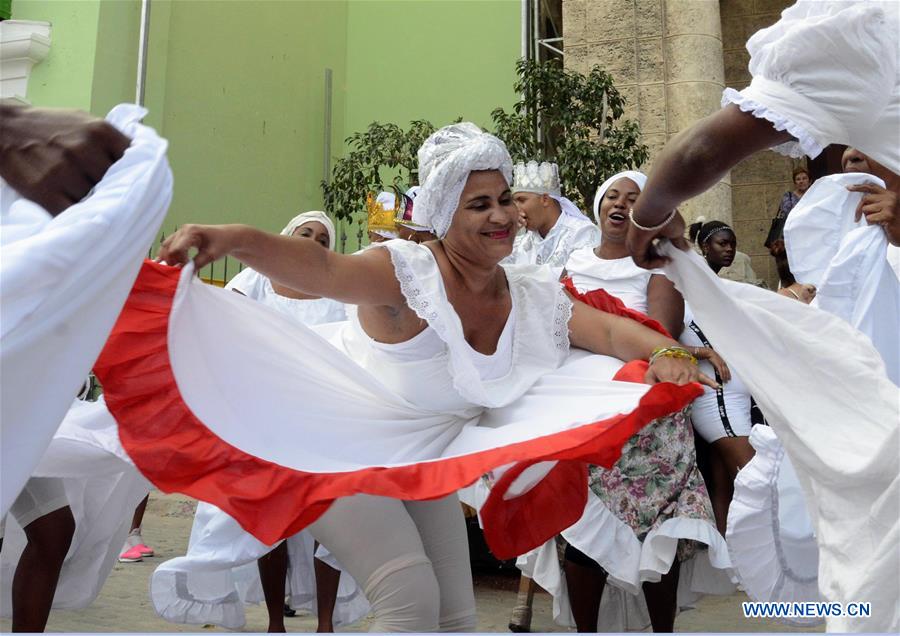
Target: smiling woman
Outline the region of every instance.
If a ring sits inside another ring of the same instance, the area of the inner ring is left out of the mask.
[[[455,491],[496,468],[497,482],[482,512],[486,537],[496,555],[504,559],[531,549],[578,519],[587,489],[586,463],[610,466],[627,439],[648,422],[679,410],[700,392],[697,381],[711,383],[679,350],[677,342],[630,319],[574,302],[547,267],[499,265],[511,251],[517,212],[510,195],[511,159],[502,141],[465,122],[436,131],[418,151],[421,186],[413,211],[414,222],[434,229],[439,240],[421,245],[394,239],[353,255],[340,255],[312,241],[268,234],[246,226],[183,226],[164,243],[159,256],[170,264],[189,264],[189,250],[197,248],[194,267],[231,254],[278,285],[359,306],[331,340],[342,355],[315,333],[239,296],[195,283],[191,269],[147,264],[97,369],[126,448],[148,477],[166,490],[180,490],[218,506],[268,545],[306,527],[363,587],[375,613],[374,631],[468,631],[474,627],[475,613],[464,522]],[[135,365],[152,363],[164,370],[150,382],[135,383]],[[164,427],[146,425],[163,401],[175,408]],[[610,379],[625,361],[637,383]],[[570,348],[587,350],[572,358],[579,371],[569,369]]]

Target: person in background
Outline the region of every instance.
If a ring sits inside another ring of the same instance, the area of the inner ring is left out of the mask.
[[[890,243],[895,246],[900,246],[900,215],[898,211],[900,196],[900,176],[872,158],[855,148],[848,147],[842,155],[842,173],[858,172],[871,174],[882,179],[886,183],[884,188],[874,183],[862,184],[849,187],[851,191],[866,192],[856,211],[857,222],[864,214],[869,224],[877,223],[883,227]]]
[[[599,243],[600,235],[598,228],[567,198],[562,196],[558,165],[554,163],[530,161],[526,163],[519,162],[514,167],[513,198],[520,213],[520,221],[526,232],[517,236],[512,253],[505,263],[549,265],[562,269],[573,250],[592,247]]]
[[[708,445],[708,485],[718,530],[724,537],[729,506],[732,498],[736,473],[755,455],[749,440],[750,430],[753,424],[753,402],[749,391],[739,377],[724,365],[714,366],[701,360],[701,368],[716,376],[719,388],[706,390],[694,401],[691,416],[695,432]],[[730,226],[720,221],[695,222],[690,227],[690,239],[696,243],[710,268],[718,274],[733,262],[737,244],[736,235]],[[685,328],[679,340],[690,352],[697,348],[714,348],[685,303]]]
[[[797,282],[791,273],[786,252],[784,246],[784,224],[790,212],[810,186],[811,182],[807,168],[797,167],[793,171],[794,190],[785,192],[782,198],[776,215],[773,219],[767,238],[764,244],[769,250],[775,260],[781,287],[789,287]]]
[[[129,563],[142,561],[144,557],[150,557],[154,556],[154,551],[151,547],[147,546],[142,537],[142,522],[143,518],[149,498],[149,492],[148,495],[139,503],[134,512],[131,529],[120,554],[117,560],[121,563]]]
[[[601,287],[620,300],[627,306],[659,322],[676,339],[682,330],[683,300],[673,284],[658,270],[646,270],[635,265],[628,252],[625,240],[628,229],[627,213],[646,181],[646,175],[636,171],[624,171],[609,178],[598,188],[594,201],[594,215],[602,236],[596,245],[574,250],[566,264],[566,272],[579,292],[586,293]]]
[[[61,479],[31,477],[10,508],[10,512],[23,529],[27,542],[16,567],[12,585],[12,632],[43,632],[46,626],[63,563],[75,533],[75,522]],[[2,549],[6,517],[0,520],[0,549]]]
[[[736,249],[731,264],[722,266],[718,271],[719,277],[728,280],[750,284],[764,288],[768,288],[766,282],[758,277],[753,269],[751,258],[748,254]],[[696,245],[696,237],[700,228],[707,220],[704,216],[700,216],[696,220],[690,227],[689,232],[690,241]],[[700,247],[696,246],[699,252]]]

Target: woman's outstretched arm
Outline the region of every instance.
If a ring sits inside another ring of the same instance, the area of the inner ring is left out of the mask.
[[[611,356],[627,362],[634,360],[648,360],[655,349],[669,347],[682,348],[678,342],[630,319],[603,312],[575,300],[569,325],[570,343],[574,346],[599,354]],[[696,364],[685,358],[664,357],[659,358],[651,365],[647,378],[647,382],[672,382],[678,384],[697,382],[716,388],[716,382],[700,372]]]
[[[159,253],[159,259],[171,265],[185,264],[191,260],[191,250],[196,249],[193,261],[198,269],[227,255],[238,259],[275,283],[309,295],[331,298],[342,302],[365,306],[370,305],[400,307],[406,305],[388,253],[385,249],[368,250],[360,254],[344,255],[331,251],[314,241],[298,240],[292,237],[272,234],[244,225],[225,225],[209,226],[188,224],[181,227],[164,242]]]
[[[657,226],[682,202],[707,190],[720,180],[733,166],[754,153],[791,140],[791,136],[786,132],[776,130],[771,123],[742,111],[736,105],[732,104],[701,120],[672,139],[654,161],[653,169],[644,188],[633,207],[634,221],[645,227]],[[669,238],[684,250],[688,247],[683,239],[684,223],[680,216],[658,231],[644,231],[631,224],[627,239],[630,252],[636,263],[647,268],[659,267],[666,261],[653,250],[652,242],[654,238]]]

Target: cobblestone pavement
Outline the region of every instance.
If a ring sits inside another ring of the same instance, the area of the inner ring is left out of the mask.
[[[149,578],[154,568],[164,560],[184,554],[190,531],[194,502],[181,495],[163,495],[153,492],[143,524],[143,535],[148,544],[154,547],[157,556],[132,564],[117,564],[98,598],[91,607],[81,610],[51,612],[47,631],[56,632],[205,632],[228,631],[213,627],[175,625],[160,619],[154,612],[147,593]],[[685,632],[765,632],[824,631],[820,628],[811,630],[793,629],[773,621],[743,619],[739,603],[747,598],[741,593],[726,597],[709,596],[701,600],[696,609],[680,613],[675,630]],[[476,576],[475,587],[478,612],[478,630],[485,632],[506,632],[510,611],[515,603],[517,580],[514,576]],[[535,598],[532,628],[535,632],[556,632],[571,631],[552,623],[552,599],[546,593],[538,593]],[[267,625],[265,609],[261,606],[248,606],[247,623],[243,631],[265,631]],[[312,616],[299,616],[285,619],[288,631],[313,632],[317,624]],[[7,619],[0,619],[0,631],[9,632],[11,622]],[[347,631],[366,631],[366,620]]]

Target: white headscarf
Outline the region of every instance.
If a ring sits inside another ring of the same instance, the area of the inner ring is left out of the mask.
[[[321,223],[326,228],[329,238],[329,249],[334,251],[336,242],[336,233],[334,225],[330,218],[323,211],[309,211],[295,216],[285,227],[280,234],[283,235],[292,235],[295,230],[299,227],[313,221]]]
[[[598,226],[601,224],[600,217],[600,204],[607,190],[617,181],[622,178],[627,178],[634,182],[642,192],[647,181],[647,177],[643,172],[628,170],[617,173],[606,180],[598,189],[595,195],[593,206],[594,217]]]
[[[434,228],[435,235],[442,239],[448,230],[470,171],[499,170],[509,183],[512,178],[512,162],[505,144],[495,136],[484,132],[473,123],[464,122],[443,127],[431,135],[418,151],[420,187],[413,210],[413,220],[416,224]]]

